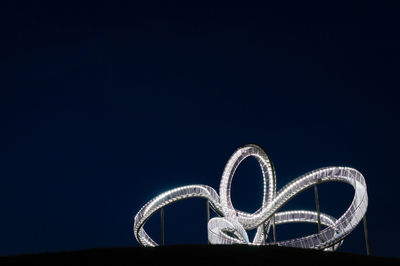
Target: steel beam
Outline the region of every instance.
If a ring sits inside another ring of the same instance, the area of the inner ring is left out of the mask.
[[[321,227],[320,212],[319,200],[318,191],[317,185],[314,185],[315,202],[316,206],[317,215],[318,227],[318,233],[322,232],[321,231]]]
[[[367,224],[366,213],[363,217],[364,230],[365,236],[366,249],[367,255],[368,257],[370,254],[370,249],[369,240],[368,231]]]
[[[276,230],[275,217],[275,213],[273,216],[273,240],[274,244],[277,242],[276,237]]]
[[[206,201],[206,210],[207,222],[207,226],[210,219],[210,206],[208,198]],[[208,244],[210,244],[210,243],[208,239],[208,236],[207,239]]]
[[[160,210],[161,226],[161,245],[164,245],[165,244],[164,233],[164,210],[162,207]]]

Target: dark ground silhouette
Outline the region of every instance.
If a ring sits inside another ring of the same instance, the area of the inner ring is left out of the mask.
[[[93,249],[68,252],[33,254],[4,257],[0,257],[0,264],[5,265],[113,265],[283,265],[345,265],[349,264],[354,265],[400,265],[400,259],[358,255],[339,252],[325,252],[321,251],[278,247],[271,246],[267,247],[235,246],[188,245],[167,246],[154,248],[137,247],[123,248]]]

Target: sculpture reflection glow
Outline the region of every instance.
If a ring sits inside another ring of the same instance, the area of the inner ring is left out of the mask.
[[[212,208],[222,216],[213,218],[208,223],[208,239],[211,244],[226,244],[273,245],[330,250],[335,250],[340,246],[344,238],[354,229],[364,216],[367,210],[368,200],[366,183],[362,174],[353,168],[345,167],[327,167],[314,170],[297,178],[283,187],[280,191],[276,192],[276,180],[274,168],[268,156],[262,148],[253,144],[248,144],[235,151],[226,165],[221,180],[219,194],[212,188],[206,185],[194,185],[179,187],[163,193],[150,201],[142,207],[135,217],[134,222],[134,235],[140,244],[146,246],[157,246],[156,242],[146,233],[143,227],[151,215],[165,206],[186,198],[200,197],[208,200]],[[312,211],[299,210],[279,212],[280,208],[294,197],[303,191],[316,185],[327,181],[340,181],[352,185],[355,191],[353,199],[349,207],[343,215],[337,219],[326,214]],[[260,164],[263,176],[263,199],[261,207],[252,214],[236,210],[232,204],[231,197],[231,186],[233,177],[237,168],[242,161],[249,156],[255,157]],[[326,227],[317,233],[303,237],[282,241],[266,241],[275,224],[298,223],[298,222],[317,223]],[[250,241],[245,230],[257,229],[254,239]]]

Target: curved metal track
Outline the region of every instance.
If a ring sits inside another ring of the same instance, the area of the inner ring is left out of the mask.
[[[366,213],[368,202],[367,188],[363,175],[355,169],[347,167],[327,167],[314,170],[295,179],[276,193],[276,178],[273,165],[268,156],[262,148],[253,144],[248,144],[235,151],[226,165],[221,179],[219,195],[213,188],[206,185],[192,185],[180,187],[165,192],[151,200],[140,209],[134,220],[134,235],[140,244],[146,246],[157,246],[156,242],[146,233],[143,226],[150,216],[165,206],[186,198],[198,197],[207,199],[215,210],[224,216],[211,219],[208,224],[208,239],[211,244],[224,244],[275,245],[295,247],[334,250],[340,246],[343,240],[358,224]],[[326,214],[320,213],[320,223],[327,227],[318,233],[299,238],[273,243],[266,243],[265,239],[271,229],[272,219],[275,219],[275,224],[307,222],[308,223],[318,223],[317,213],[312,211],[299,210],[279,212],[280,208],[301,192],[318,184],[333,181],[338,181],[350,184],[355,189],[354,197],[349,207],[341,217],[336,219]],[[231,185],[236,169],[243,160],[251,155],[259,161],[263,176],[263,197],[262,206],[252,214],[236,210],[233,206],[231,199]],[[246,230],[257,229],[254,239],[250,242]]]

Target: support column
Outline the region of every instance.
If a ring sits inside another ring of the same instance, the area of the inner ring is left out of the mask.
[[[366,213],[363,218],[364,229],[365,237],[366,248],[367,256],[370,256],[370,249],[369,240],[368,231],[367,224]]]
[[[264,239],[263,244],[266,244],[267,242],[267,236],[266,229],[266,225],[267,224],[263,223],[263,241]]]
[[[206,203],[206,209],[207,223],[207,227],[205,228],[208,228],[208,223],[210,219],[210,208],[209,201],[207,198]],[[207,231],[207,243],[210,244],[209,240],[208,239],[208,229]]]
[[[275,213],[273,216],[273,241],[275,245],[276,243],[276,230],[275,217]]]
[[[164,242],[164,211],[162,207],[160,210],[161,226],[161,244],[163,247],[165,243]]]
[[[322,232],[321,231],[321,228],[320,213],[319,199],[318,194],[318,190],[317,185],[314,185],[315,201],[317,214],[318,228],[318,233]]]
[[[206,209],[207,221],[207,225],[210,219],[210,209],[209,200],[206,200]]]

